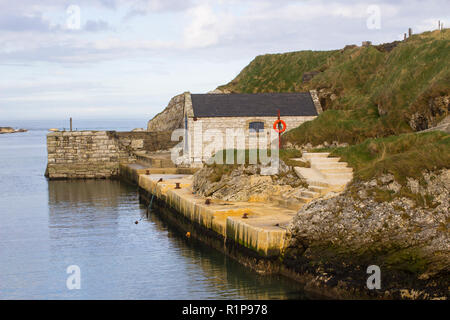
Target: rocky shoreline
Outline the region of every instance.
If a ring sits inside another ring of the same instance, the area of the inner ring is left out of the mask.
[[[389,174],[367,181],[353,181],[343,193],[332,193],[303,206],[288,226],[288,244],[278,262],[266,263],[262,260],[244,264],[260,272],[268,266],[267,272],[277,272],[303,283],[311,290],[338,298],[417,299],[448,299],[450,280],[450,241],[448,235],[448,227],[450,220],[448,205],[449,201],[450,170],[445,169],[435,172],[424,172],[421,181],[408,178],[406,185],[401,185]],[[259,176],[255,166],[239,166],[227,168],[205,167],[194,175],[193,191],[202,196],[231,201],[270,201],[270,195],[276,193],[288,193],[292,198],[303,189],[286,167],[281,169],[281,176]],[[378,265],[381,271],[381,289],[368,290],[367,285],[369,265]]]
[[[23,129],[15,129],[11,127],[0,127],[0,134],[15,133],[23,132],[27,132],[29,130]]]
[[[365,293],[378,298],[411,299],[448,299],[450,280],[450,241],[448,235],[448,226],[450,219],[448,206],[449,200],[450,170],[446,169],[436,173],[430,172],[424,173],[422,182],[408,178],[408,188],[413,194],[422,195],[428,200],[421,204],[408,197],[402,195],[400,185],[389,175],[366,182],[355,182],[343,193],[328,199],[322,199],[309,203],[302,208],[289,226],[290,242],[284,254],[283,264],[296,273],[313,275],[318,285],[332,287],[358,295]],[[365,286],[368,275],[365,271],[369,265],[378,265],[381,271],[381,289],[371,291]],[[381,192],[386,192],[394,196],[390,202],[380,198]]]

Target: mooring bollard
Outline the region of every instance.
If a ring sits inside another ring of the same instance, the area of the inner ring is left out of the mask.
[[[174,183],[176,184],[175,189],[182,189],[180,187],[180,183],[178,182]]]
[[[242,217],[244,219],[248,219],[248,213],[244,213]]]
[[[205,202],[206,205],[210,205],[211,202],[210,199],[206,199]]]
[[[146,170],[146,175],[150,175],[150,170]]]

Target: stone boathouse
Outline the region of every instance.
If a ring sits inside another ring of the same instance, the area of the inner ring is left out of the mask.
[[[286,124],[286,131],[297,127],[303,123],[314,119],[322,110],[319,100],[315,91],[297,93],[270,93],[248,94],[184,94],[183,109],[178,111],[183,117],[180,127],[185,129],[184,138],[185,154],[189,154],[190,163],[198,163],[204,161],[211,156],[210,152],[204,150],[207,148],[211,149],[211,143],[219,144],[213,149],[217,150],[234,148],[233,144],[229,145],[230,139],[225,139],[228,132],[233,132],[238,136],[245,138],[245,148],[257,148],[257,135],[266,134],[270,144],[270,131],[278,117],[278,110],[282,119]],[[215,139],[220,131],[224,139]],[[200,155],[198,146],[200,142],[203,151]],[[244,145],[236,146],[240,149]]]

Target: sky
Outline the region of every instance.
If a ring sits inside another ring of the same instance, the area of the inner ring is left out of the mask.
[[[447,28],[450,24],[450,0],[420,1],[416,0],[380,1],[328,0],[142,0],[0,0],[0,122],[6,125],[7,120],[77,119],[149,119],[164,109],[171,97],[186,91],[194,93],[205,93],[232,80],[256,55],[305,50],[331,50],[368,40],[375,44],[400,40],[410,26],[415,33],[436,29],[439,19]]]

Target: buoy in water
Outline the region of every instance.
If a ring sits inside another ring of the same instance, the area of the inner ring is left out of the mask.
[[[135,220],[135,224],[138,224],[140,222],[136,221]]]

